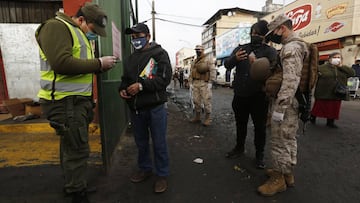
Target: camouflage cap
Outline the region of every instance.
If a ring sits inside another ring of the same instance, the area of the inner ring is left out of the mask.
[[[204,50],[203,46],[201,45],[196,45],[195,50]]]
[[[105,27],[107,23],[107,17],[104,11],[96,4],[91,3],[87,2],[81,9],[82,12],[88,23],[93,23],[94,27],[94,32],[99,35],[105,37],[106,35]]]
[[[267,26],[269,30],[265,36],[267,36],[272,33],[275,29],[284,23],[289,20],[292,20],[289,18],[284,14],[281,14],[279,15],[272,20]]]

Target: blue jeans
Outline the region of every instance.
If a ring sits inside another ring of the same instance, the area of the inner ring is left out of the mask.
[[[166,139],[167,123],[167,113],[164,104],[163,104],[147,110],[141,111],[131,113],[131,117],[133,125],[135,140],[136,144],[138,148],[138,167],[143,171],[152,171],[153,168],[150,153],[149,135],[151,135],[153,147],[154,157],[155,163],[156,175],[161,176],[169,176],[169,161],[167,145]]]

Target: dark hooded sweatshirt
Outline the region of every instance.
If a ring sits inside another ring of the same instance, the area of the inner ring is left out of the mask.
[[[256,58],[267,57],[272,65],[272,63],[276,62],[277,57],[277,53],[275,49],[265,44],[258,45],[254,45],[250,44],[240,45],[234,49],[230,57],[225,60],[224,64],[226,68],[230,70],[236,66],[236,71],[234,80],[233,84],[234,90],[235,95],[242,97],[247,97],[254,96],[260,94],[264,94],[263,87],[263,82],[253,80],[250,76],[250,65],[249,60],[237,61],[236,58],[236,52],[240,49],[245,50],[248,55],[252,52],[255,54]]]
[[[168,54],[162,47],[154,42],[153,41],[147,49],[137,50],[129,56],[127,60],[124,61],[124,71],[119,89],[119,91],[124,90],[133,83],[139,82],[143,85],[143,90],[138,93],[131,98],[126,100],[131,110],[146,110],[154,107],[161,104],[165,103],[167,101],[166,88],[169,84],[171,80],[172,74],[172,70]],[[152,72],[151,76],[141,76],[141,74],[151,59],[155,60],[155,66]]]

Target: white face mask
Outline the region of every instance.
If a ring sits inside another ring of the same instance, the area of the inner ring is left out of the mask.
[[[331,64],[334,65],[339,65],[341,63],[341,59],[339,58],[332,58],[330,61]]]

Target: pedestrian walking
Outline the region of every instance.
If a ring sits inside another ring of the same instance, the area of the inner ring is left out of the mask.
[[[40,83],[41,88],[38,94],[43,111],[50,123],[60,137],[60,161],[65,180],[64,189],[65,193],[72,196],[72,203],[84,203],[89,202],[86,191],[87,189],[87,182],[86,178],[87,170],[87,163],[90,151],[88,141],[88,130],[89,124],[93,119],[93,113],[94,103],[92,98],[93,90],[93,74],[110,70],[114,65],[116,61],[116,57],[112,56],[106,56],[99,58],[95,58],[91,46],[87,37],[106,36],[105,28],[107,21],[107,17],[105,13],[97,4],[87,3],[79,9],[76,15],[71,17],[59,12],[56,13],[56,17],[49,20],[39,26],[36,31],[36,39],[39,45],[41,58],[40,69],[41,74]]]
[[[326,118],[327,120],[326,126],[331,128],[335,128],[339,127],[335,124],[335,120],[339,119],[340,110],[341,106],[341,100],[346,99],[346,94],[342,95],[337,94],[335,90],[339,82],[343,87],[347,87],[347,79],[350,77],[355,76],[355,71],[351,68],[342,64],[342,55],[338,52],[334,52],[329,55],[328,62],[320,66],[319,65],[318,80],[316,85],[314,97],[315,97],[315,102],[311,112],[310,122],[314,124],[316,123],[316,117]]]
[[[180,88],[184,88],[184,71],[182,67],[179,72],[179,86]]]
[[[119,89],[119,94],[127,103],[131,111],[131,119],[134,131],[134,136],[138,151],[138,166],[139,170],[132,174],[130,180],[134,183],[138,183],[142,182],[153,175],[153,165],[150,152],[153,151],[154,157],[156,180],[154,186],[154,192],[161,193],[167,190],[168,186],[167,178],[169,175],[169,161],[166,137],[167,125],[167,112],[164,104],[167,100],[166,87],[170,84],[172,77],[172,69],[168,54],[160,45],[155,42],[150,42],[151,37],[147,24],[139,23],[125,30],[125,34],[131,35],[131,42],[135,50],[124,62],[124,72]],[[152,140],[153,150],[150,150],[149,136]]]
[[[251,30],[251,42],[247,44],[238,46],[232,53],[229,58],[225,60],[224,64],[228,71],[230,72],[232,68],[236,67],[235,79],[233,83],[234,95],[232,103],[232,107],[235,114],[236,128],[236,144],[234,148],[226,154],[226,158],[236,158],[245,152],[245,142],[247,134],[249,115],[250,115],[254,124],[254,143],[256,151],[256,168],[265,168],[264,157],[264,151],[266,136],[266,124],[268,108],[268,101],[265,94],[263,86],[264,86],[265,78],[262,80],[255,80],[250,73],[250,69],[252,62],[258,58],[266,57],[271,63],[276,62],[277,56],[277,50],[265,43],[265,35],[268,31],[267,25],[268,25],[267,21],[262,20],[252,25]],[[270,66],[266,68],[270,70]]]
[[[204,106],[205,114],[205,119],[203,123],[204,126],[210,126],[212,121],[211,115],[212,109],[211,103],[212,93],[212,85],[215,80],[216,76],[216,70],[212,58],[207,58],[204,53],[204,47],[198,44],[195,48],[196,54],[197,56],[191,66],[189,78],[189,82],[195,108],[195,116],[189,121],[192,123],[197,123],[201,121],[202,104]]]
[[[297,141],[296,137],[298,128],[299,116],[298,107],[299,105],[295,95],[299,85],[300,81],[304,58],[310,54],[306,44],[301,40],[294,40],[299,38],[293,30],[292,24],[292,20],[283,14],[276,16],[268,25],[269,31],[265,36],[273,42],[282,45],[279,55],[280,61],[279,63],[282,67],[282,80],[280,89],[270,101],[271,123],[270,149],[272,170],[267,174],[271,176],[264,184],[258,187],[258,192],[262,195],[267,196],[271,196],[279,192],[285,191],[288,186],[294,186],[294,181],[293,170],[297,162]]]
[[[355,72],[355,77],[358,77],[360,80],[360,57],[358,58],[356,58],[355,62],[352,66],[352,68]]]
[[[175,71],[173,75],[173,76],[174,90],[176,88],[177,84],[177,83],[179,80],[179,72],[176,68]]]

